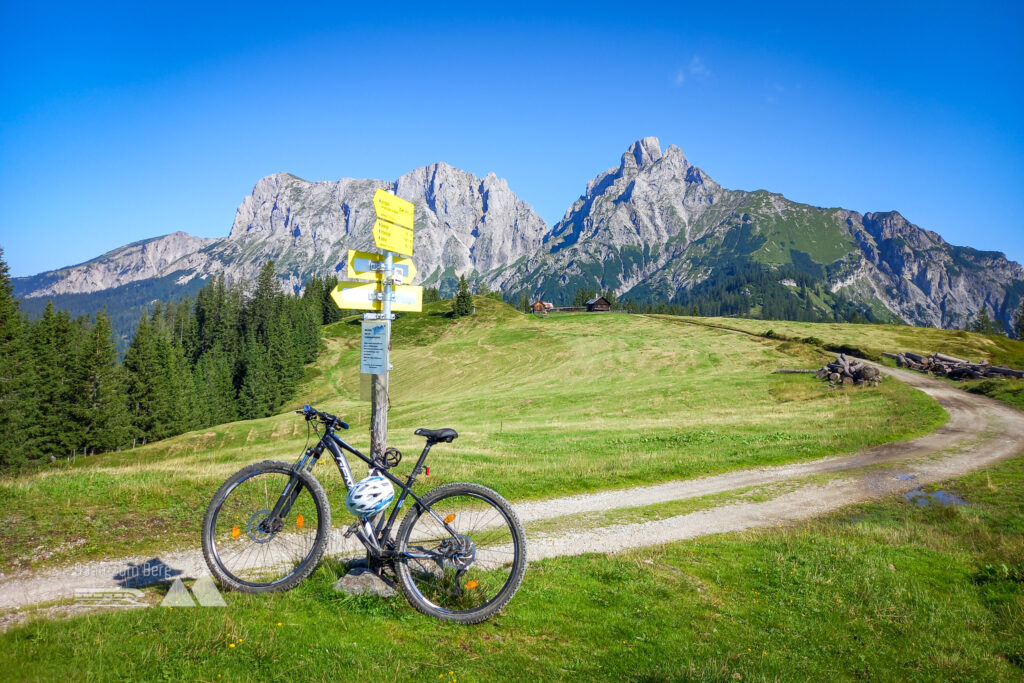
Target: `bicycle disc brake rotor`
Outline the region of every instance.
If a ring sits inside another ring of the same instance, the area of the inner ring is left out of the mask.
[[[476,555],[476,550],[475,545],[469,537],[462,535],[458,539],[448,538],[441,542],[438,548],[438,553],[445,564],[457,570],[466,570],[475,561]]]
[[[253,514],[248,523],[247,532],[250,538],[257,543],[265,543],[271,541],[276,534],[276,532],[268,528],[267,521],[271,514],[271,510],[259,510]]]

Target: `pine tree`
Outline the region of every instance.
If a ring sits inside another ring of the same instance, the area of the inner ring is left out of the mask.
[[[39,416],[34,394],[30,389],[35,385],[29,354],[29,343],[26,326],[15,298],[7,264],[3,259],[3,252],[0,248],[0,471],[22,466],[31,455],[26,430],[38,420]]]
[[[234,358],[218,345],[202,356],[195,370],[195,385],[197,418],[198,426],[204,427],[237,420],[239,416],[236,399],[236,390],[234,382]]]
[[[322,325],[326,322],[325,315],[325,311],[328,301],[330,301],[329,296],[325,296],[324,287],[324,281],[319,278],[314,278],[307,282],[302,295],[302,299],[315,313],[318,325]]]
[[[73,402],[72,378],[79,361],[77,357],[84,345],[80,340],[85,327],[79,322],[73,325],[68,312],[54,310],[52,302],[48,302],[40,319],[32,324],[29,335],[31,344],[31,360],[34,371],[33,401],[37,411],[37,418],[24,435],[32,451],[31,457],[40,459],[52,456],[64,457],[80,447],[82,428],[72,419],[70,407]],[[58,430],[52,425],[61,425]]]
[[[74,420],[81,428],[79,450],[94,452],[114,450],[128,442],[131,436],[131,421],[128,411],[123,370],[119,364],[110,320],[102,311],[98,315],[87,336],[74,381],[74,403],[71,408]]]
[[[338,278],[333,275],[329,275],[324,278],[323,285],[324,309],[324,315],[323,324],[329,324],[342,319],[347,313],[338,307],[331,296],[331,293],[338,283]]]
[[[283,297],[275,271],[273,261],[269,261],[262,266],[256,282],[256,286],[251,299],[245,307],[246,314],[244,323],[247,329],[253,331],[265,340],[272,321],[276,315],[281,297]]]
[[[1017,340],[1024,341],[1024,299],[1022,299],[1020,306],[1015,318],[1013,327],[1014,329],[1014,335]]]
[[[529,299],[524,291],[519,297],[517,308],[522,312],[527,313],[531,312]]]
[[[457,293],[453,301],[452,316],[456,318],[466,316],[471,314],[473,308],[472,297],[469,291],[469,287],[464,275],[462,275],[459,280]]]
[[[977,316],[970,324],[970,331],[982,334],[1001,334],[998,323],[994,322],[989,316],[987,311],[987,307],[983,306]]]
[[[133,438],[139,441],[149,437],[153,432],[154,413],[160,400],[158,393],[160,389],[157,377],[157,362],[153,328],[147,316],[143,316],[140,320],[131,343],[126,352],[123,365],[128,379],[129,412],[132,418]]]
[[[135,437],[150,440],[162,439],[182,432],[194,425],[194,384],[181,350],[172,343],[169,333],[161,327],[160,321],[150,316],[141,320],[132,343],[125,356],[124,367],[128,374],[128,393]]]
[[[268,416],[274,403],[274,389],[270,366],[267,355],[262,346],[251,334],[246,341],[242,358],[242,379],[238,394],[240,416],[245,419],[251,419]]]

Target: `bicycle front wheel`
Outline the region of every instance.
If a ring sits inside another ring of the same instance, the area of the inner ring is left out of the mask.
[[[287,590],[295,586],[315,569],[326,547],[331,527],[330,509],[323,488],[310,472],[295,470],[292,464],[279,461],[264,461],[246,467],[228,479],[218,490],[209,506],[203,523],[202,544],[207,565],[223,586],[243,592],[254,593]],[[285,492],[286,503],[276,519],[272,513]]]
[[[511,600],[521,584],[527,563],[525,534],[517,515],[505,499],[495,492],[478,484],[454,483],[436,488],[425,495],[406,515],[397,533],[395,571],[404,594],[416,609],[429,616],[466,624],[478,623],[496,614]]]

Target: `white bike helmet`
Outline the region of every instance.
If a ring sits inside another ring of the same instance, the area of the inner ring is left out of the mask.
[[[370,476],[355,483],[347,493],[345,502],[348,510],[354,515],[361,518],[367,518],[377,514],[387,508],[394,498],[394,489],[390,481],[382,476]]]

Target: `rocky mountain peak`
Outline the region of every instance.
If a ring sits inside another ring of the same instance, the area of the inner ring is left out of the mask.
[[[620,164],[620,171],[625,171],[628,169],[642,169],[660,160],[663,157],[658,138],[651,136],[635,141],[622,156]]]
[[[372,249],[373,193],[382,187],[415,204],[415,256],[421,283],[449,288],[461,273],[509,294],[544,294],[564,303],[580,285],[643,301],[677,300],[708,282],[726,292],[734,272],[798,271],[813,280],[818,299],[780,288],[762,294],[799,311],[816,310],[827,317],[856,304],[862,314],[897,317],[918,324],[957,326],[984,305],[1003,323],[1017,310],[1024,292],[1024,269],[1001,254],[948,245],[938,234],[921,229],[895,211],[867,213],[797,204],[778,194],[724,189],[673,145],[662,151],[658,138],[645,136],[629,145],[619,163],[594,177],[552,230],[495,173],[480,177],[441,162],[413,170],[394,181],[349,178],[311,182],[283,172],[261,178],[239,207],[229,236],[211,241],[179,233],[128,245],[86,263],[15,281],[16,293],[24,298],[95,292],[136,282],[157,283],[172,293],[222,271],[231,280],[252,279],[266,260],[274,260],[283,286],[298,291],[309,275],[342,274],[347,249]],[[745,285],[732,299],[754,305],[760,294]]]
[[[935,232],[924,230],[909,221],[897,211],[867,213],[863,216],[864,228],[878,241],[900,238],[904,240],[914,249],[926,249],[938,246],[946,246],[946,242]]]

